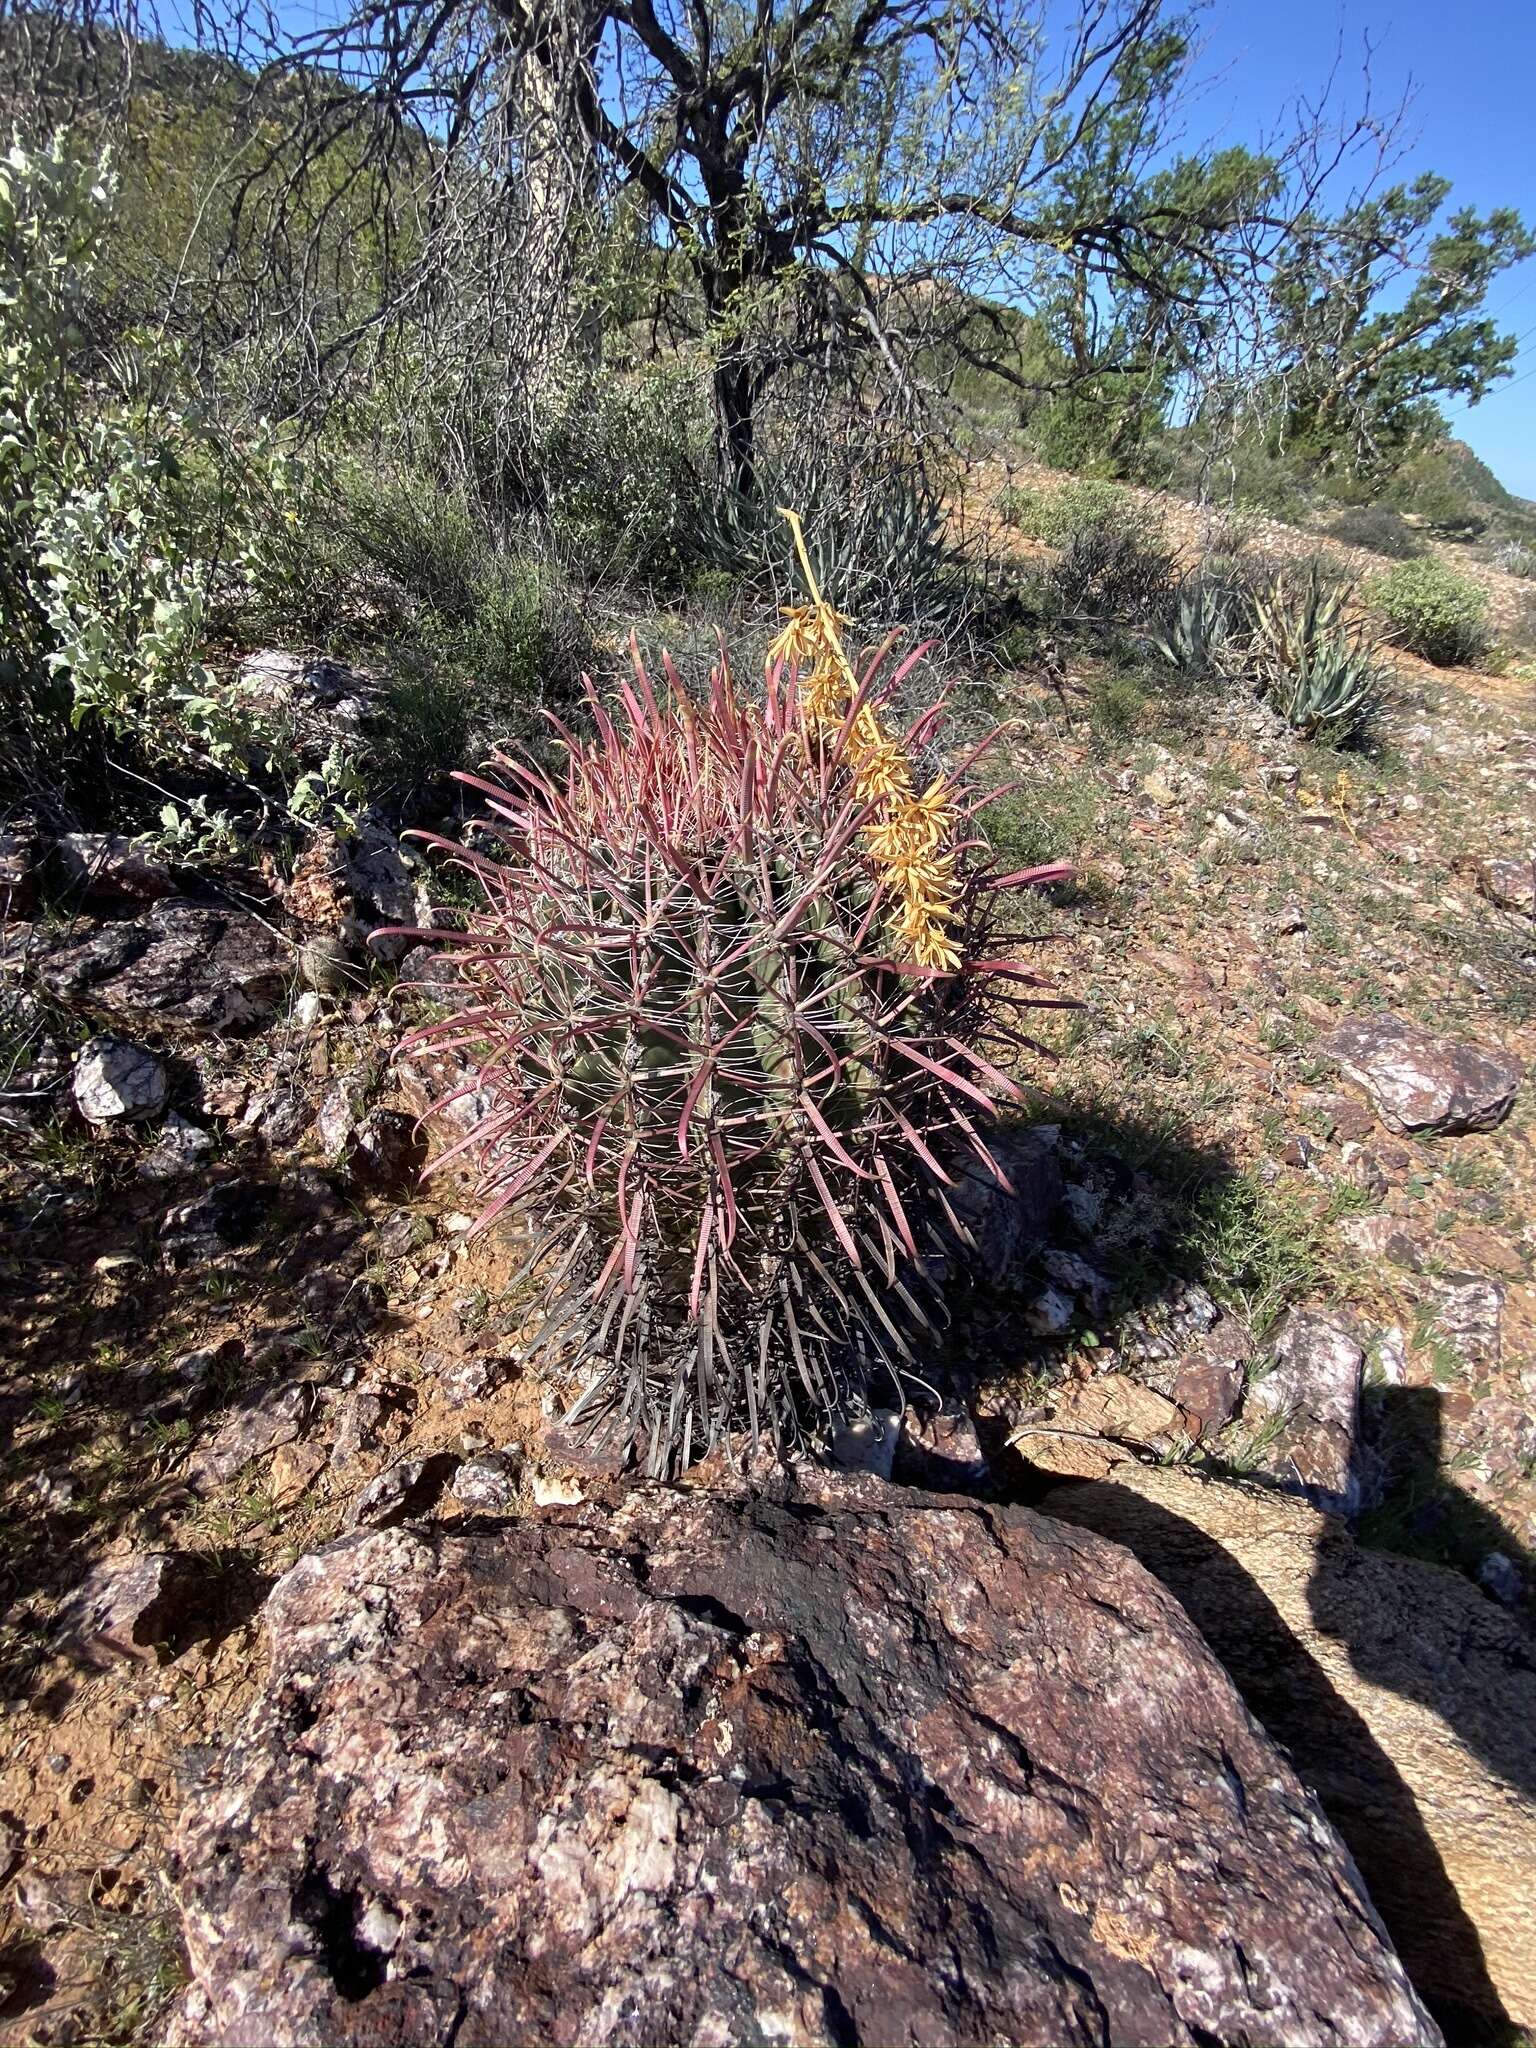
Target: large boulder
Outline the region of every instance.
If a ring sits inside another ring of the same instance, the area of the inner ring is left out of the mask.
[[[1453,1135],[1492,1129],[1508,1115],[1523,1073],[1521,1062],[1502,1051],[1436,1035],[1386,1012],[1347,1020],[1320,1041],[1317,1049],[1369,1095],[1385,1125],[1404,1134]]]
[[[1444,1567],[1360,1547],[1342,1523],[1269,1490],[1207,1481],[1177,1470],[1122,1465],[1108,1481],[1055,1488],[1040,1506],[1129,1547],[1178,1599],[1343,1836],[1418,1990],[1455,2041],[1491,2041],[1536,2025],[1536,1646],[1530,1631],[1464,1578]]]
[[[773,1497],[643,1488],[611,1508],[555,1508],[471,1537],[420,1527],[352,1534],[292,1567],[267,1604],[271,1672],[241,1731],[192,1801],[180,1830],[181,1897],[193,1982],[171,2036],[183,2044],[486,2048],[524,2042],[923,2044],[1241,2043],[1401,2048],[1437,2040],[1339,1843],[1176,1604],[1123,1550],[1025,1511],[900,1490],[868,1477],[814,1480]]]
[[[174,900],[163,902],[136,919],[105,923],[66,938],[39,961],[39,978],[60,1000],[91,1005],[129,1021],[169,1023],[219,1032],[237,1031],[261,1024],[274,1014],[294,969],[294,954],[287,942],[259,919],[241,911]]]

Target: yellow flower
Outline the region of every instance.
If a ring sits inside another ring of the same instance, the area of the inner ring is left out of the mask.
[[[961,955],[946,931],[958,890],[952,856],[941,851],[954,832],[955,820],[945,779],[939,776],[920,797],[914,793],[911,765],[899,740],[885,731],[872,705],[861,704],[849,727],[845,749],[855,796],[872,811],[863,828],[870,855],[895,900],[892,919],[915,964],[949,973],[959,969]],[[859,687],[842,642],[841,629],[851,622],[824,600],[815,582],[798,515],[783,507],[812,602],[785,610],[786,623],[768,651],[770,665],[785,661],[799,672],[802,714],[810,731],[841,730]]]

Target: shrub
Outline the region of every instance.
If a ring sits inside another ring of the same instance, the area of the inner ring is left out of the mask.
[[[714,456],[701,423],[710,417],[694,374],[683,364],[634,375],[569,370],[557,390],[543,394],[537,417],[528,486],[533,504],[548,523],[556,547],[587,582],[630,575],[661,589],[682,590],[694,557],[693,542],[708,499]]]
[[[1174,578],[1174,560],[1164,547],[1129,524],[1109,521],[1087,527],[1074,534],[1051,569],[1049,585],[1056,609],[1069,616],[1136,622],[1163,611],[1168,602]]]
[[[1000,495],[997,508],[1001,517],[1028,537],[1048,545],[1063,547],[1079,534],[1113,524],[1129,524],[1134,502],[1125,490],[1109,482],[1085,479],[1048,489],[1010,485]]]
[[[1347,507],[1336,515],[1329,529],[1331,536],[1342,543],[1399,560],[1415,559],[1423,553],[1423,545],[1396,508],[1382,503]]]
[[[11,731],[10,766],[55,788],[81,742],[126,746],[151,763],[238,759],[241,731],[197,657],[210,571],[194,552],[177,479],[200,430],[191,410],[174,398],[177,363],[169,347],[140,338],[130,361],[96,352],[87,340],[93,280],[116,191],[109,164],[76,161],[58,138],[44,151],[16,144],[0,162],[0,613],[6,625],[0,668]]]
[[[486,795],[505,850],[499,858],[447,848],[477,878],[485,899],[459,938],[463,1003],[415,1037],[474,1047],[481,1117],[458,1147],[478,1169],[482,1229],[516,1203],[530,1218],[529,1270],[544,1272],[545,1321],[531,1348],[584,1383],[566,1421],[573,1430],[660,1475],[686,1464],[738,1429],[785,1450],[881,1394],[897,1397],[929,1316],[919,1254],[946,1202],[944,1154],[987,1156],[972,1121],[1013,1086],[978,1049],[999,991],[1034,979],[995,958],[994,907],[1005,885],[960,823],[976,793],[944,777],[917,790],[907,752],[938,731],[936,708],[899,742],[878,719],[880,654],[860,681],[856,710],[825,606],[793,619],[761,707],[742,697],[722,659],[701,702],[688,696],[671,670],[659,691],[641,664],[612,714],[593,698],[594,739],[567,738],[568,766],[559,781],[526,759],[502,758],[505,786],[470,781]]]
[[[1486,594],[1475,584],[1434,559],[1401,564],[1368,586],[1367,599],[1384,620],[1392,640],[1440,667],[1471,663],[1487,652],[1491,642]]]

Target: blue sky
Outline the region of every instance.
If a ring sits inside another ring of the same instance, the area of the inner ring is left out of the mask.
[[[1371,43],[1372,94],[1378,105],[1394,104],[1411,85],[1401,177],[1429,169],[1454,181],[1450,204],[1513,205],[1536,227],[1536,0],[1262,0],[1217,0],[1203,20],[1205,91],[1187,119],[1191,140],[1208,136],[1247,142],[1274,120],[1281,103],[1315,90],[1338,56],[1338,100],[1358,99],[1365,42]],[[1476,406],[1451,409],[1453,426],[1511,490],[1536,499],[1536,264],[1536,257],[1495,281],[1488,304],[1502,329],[1522,338],[1516,371]]]

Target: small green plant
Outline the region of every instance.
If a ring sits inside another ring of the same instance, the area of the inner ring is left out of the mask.
[[[1374,581],[1367,587],[1367,600],[1383,620],[1392,641],[1438,666],[1471,665],[1487,652],[1491,642],[1488,598],[1479,586],[1437,560],[1405,562]]]
[[[1051,546],[1064,547],[1078,534],[1109,524],[1129,525],[1134,503],[1128,492],[1113,483],[1092,479],[1081,479],[1053,488],[1009,486],[999,495],[998,510],[1004,521],[1030,538]]]
[[[1232,592],[1211,578],[1197,574],[1185,577],[1175,590],[1165,619],[1148,636],[1151,647],[1167,665],[1191,679],[1213,675],[1232,638],[1237,607]]]
[[[1338,747],[1363,746],[1371,740],[1385,700],[1385,676],[1371,646],[1347,621],[1348,588],[1328,583],[1315,561],[1300,586],[1282,572],[1249,599],[1252,628],[1251,654],[1261,689],[1292,728],[1304,737]]]

